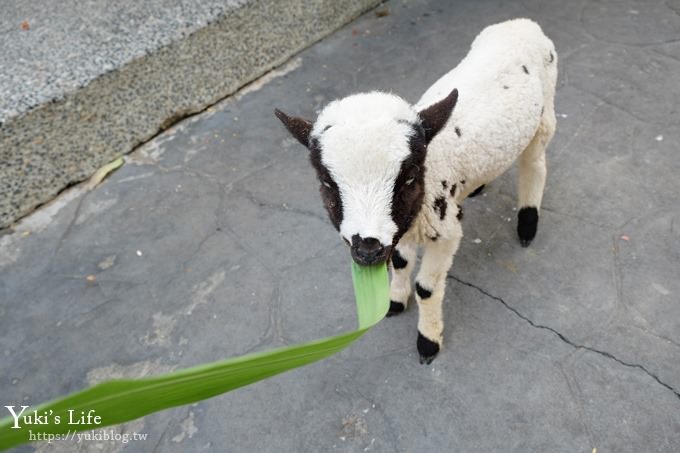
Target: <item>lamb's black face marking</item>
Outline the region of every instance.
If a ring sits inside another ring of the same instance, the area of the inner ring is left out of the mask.
[[[275,109],[275,114],[288,130],[299,142],[310,150],[310,162],[316,171],[320,184],[320,192],[324,206],[328,212],[330,220],[338,231],[343,219],[343,206],[340,192],[337,184],[332,177],[329,171],[322,162],[321,157],[321,152],[318,137],[312,137],[311,132],[313,125],[311,121],[298,117],[292,117],[278,109]],[[323,129],[322,133],[328,130],[333,125],[328,125]]]
[[[408,261],[402,257],[398,250],[394,249],[393,253],[391,258],[393,267],[396,270],[404,269],[408,264]]]
[[[409,140],[410,154],[402,163],[393,188],[392,206],[391,217],[397,227],[397,231],[392,244],[396,244],[409,228],[420,211],[424,195],[424,178],[425,170],[424,163],[426,155],[426,143],[423,128],[419,125],[412,125],[413,132]]]
[[[447,189],[448,185],[447,181],[443,180],[441,181],[442,187],[443,189]]]
[[[463,219],[463,208],[459,205],[457,205],[458,211],[456,217],[459,221]]]
[[[327,211],[332,224],[339,231],[343,218],[343,205],[341,195],[337,184],[332,177],[329,171],[321,161],[321,152],[318,140],[313,137],[310,141],[310,162],[316,171],[320,184],[320,192],[323,204]]]
[[[418,296],[422,299],[426,299],[430,297],[431,297],[432,293],[433,292],[421,286],[419,282],[416,282],[415,285]]]
[[[437,212],[439,213],[440,220],[444,220],[446,216],[447,206],[447,202],[445,198],[443,197],[439,197],[437,198],[436,198],[433,205],[433,209]]]
[[[412,132],[409,138],[410,155],[403,161],[393,189],[392,209],[391,216],[397,228],[397,232],[394,236],[393,243],[395,245],[409,228],[420,211],[425,191],[424,187],[425,161],[427,146],[432,139],[444,126],[448,120],[458,99],[458,92],[455,88],[447,97],[419,112],[420,124],[411,124]]]
[[[454,129],[457,136],[459,137],[463,136],[462,135],[461,131],[459,127],[455,127]]]
[[[522,65],[522,67],[523,71],[527,74],[529,74],[529,71],[526,65]]]
[[[454,183],[451,188],[450,192],[450,196],[453,197],[455,196],[457,187],[457,184]]]

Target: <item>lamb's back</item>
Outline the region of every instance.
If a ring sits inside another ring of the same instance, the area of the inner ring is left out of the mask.
[[[459,92],[458,102],[445,128],[433,139],[428,152],[428,171],[431,177],[445,179],[449,170],[456,170],[461,177],[474,181],[485,182],[498,176],[513,162],[534,136],[546,107],[552,112],[556,75],[557,57],[552,42],[544,34],[539,25],[528,19],[516,19],[486,27],[472,43],[469,53],[458,66],[442,77],[428,89],[416,106],[419,110],[438,101],[456,87]]]

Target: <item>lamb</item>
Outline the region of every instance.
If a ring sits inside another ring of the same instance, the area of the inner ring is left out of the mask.
[[[461,224],[463,200],[503,173],[517,159],[519,166],[517,231],[521,246],[527,247],[535,237],[546,176],[545,150],[555,131],[554,97],[557,75],[557,55],[552,42],[535,22],[528,19],[516,19],[486,27],[475,39],[468,54],[458,66],[442,77],[413,106],[396,95],[380,92],[355,94],[332,102],[323,109],[315,122],[288,115],[277,109],[275,113],[292,135],[310,151],[310,159],[320,181],[321,196],[331,222],[349,246],[352,258],[359,264],[368,265],[390,261],[391,279],[389,317],[405,310],[412,292],[411,278],[418,247],[422,248],[421,266],[415,280],[415,299],[419,307],[417,346],[421,363],[430,364],[442,347],[444,326],[442,308],[447,273],[463,235]]]

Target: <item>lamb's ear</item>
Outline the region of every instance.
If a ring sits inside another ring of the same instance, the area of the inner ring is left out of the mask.
[[[275,114],[293,136],[302,144],[306,147],[309,147],[309,136],[313,126],[312,122],[309,121],[302,118],[289,116],[280,110],[275,108]]]
[[[457,101],[458,97],[458,90],[453,88],[453,91],[444,99],[419,112],[419,117],[421,118],[423,127],[425,132],[425,137],[428,144],[444,126],[448,120]]]

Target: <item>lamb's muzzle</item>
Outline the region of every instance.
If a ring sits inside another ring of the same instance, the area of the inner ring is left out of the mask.
[[[350,248],[352,257],[359,265],[372,265],[384,263],[389,257],[392,246],[383,246],[378,239],[370,237],[366,238],[363,238],[358,235],[354,235],[352,238],[351,246]]]

